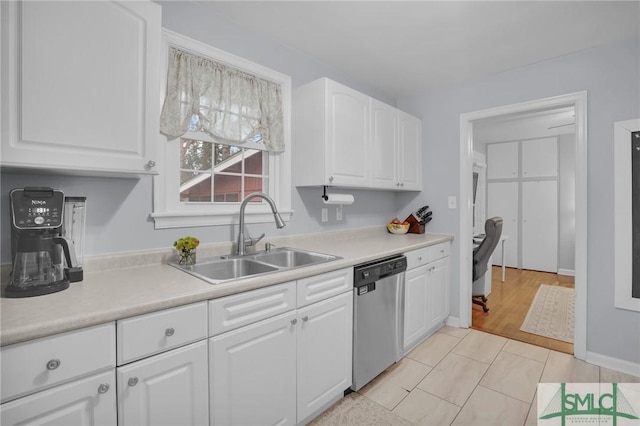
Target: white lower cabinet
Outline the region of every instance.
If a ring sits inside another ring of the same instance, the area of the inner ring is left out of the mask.
[[[435,261],[428,267],[428,286],[427,297],[429,305],[428,310],[430,316],[428,319],[429,328],[433,328],[442,325],[449,315],[449,257]]]
[[[330,403],[340,398],[352,382],[352,353],[353,295],[351,287],[343,287],[337,295],[333,290],[326,292],[333,295],[310,304],[288,311],[218,335],[209,338],[210,390],[210,416],[212,425],[293,425],[307,421]],[[342,275],[337,271],[298,281],[298,289],[311,284],[326,288],[337,289],[336,280],[352,280],[352,268],[347,268]],[[243,306],[243,298],[250,302],[250,306],[263,306],[262,297],[257,299],[252,291],[228,297],[231,303],[226,303],[224,298],[213,301],[218,306]],[[265,294],[264,298],[272,299],[273,295]],[[220,328],[210,324],[211,331]],[[210,317],[216,316],[215,312],[210,312]],[[266,311],[260,309],[260,316]],[[258,311],[252,310],[257,317]]]
[[[208,381],[207,342],[205,340],[176,349],[117,368],[118,394],[118,422],[119,426],[150,425],[208,425]]]
[[[297,398],[297,417],[299,422],[307,418],[333,400],[337,395],[341,395],[352,383],[352,356],[353,292],[349,291],[321,302],[310,305],[298,311],[297,372],[298,393]]]
[[[111,370],[49,389],[2,405],[0,423],[5,426],[14,425],[55,425],[74,426],[93,425],[98,426],[105,425],[116,426],[116,395],[115,374],[112,368]]]
[[[210,359],[211,423],[215,425],[296,425],[296,328],[297,318],[295,310],[277,316],[209,339]]]
[[[406,254],[409,261],[409,268],[405,274],[405,279],[403,353],[407,353],[438,328],[443,325],[449,314],[449,243],[447,242]]]
[[[427,294],[428,290],[427,282],[428,278],[428,266],[423,266],[407,271],[405,275],[405,298],[404,327],[403,346],[405,353],[415,345],[419,340],[425,336],[429,328],[429,319],[430,315],[427,304],[428,298]]]
[[[2,360],[2,404],[0,408],[0,425],[110,425],[114,426],[265,425],[294,425],[308,422],[340,397],[352,385],[353,267],[220,298],[124,319],[111,323],[61,334],[1,348]]]

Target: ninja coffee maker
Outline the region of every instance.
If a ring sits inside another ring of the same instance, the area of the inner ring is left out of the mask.
[[[62,191],[44,187],[26,187],[10,191],[10,200],[12,224],[11,229],[11,244],[13,268],[8,286],[5,290],[5,297],[26,297],[42,295],[57,292],[68,288],[70,282],[83,281],[83,269],[77,266],[74,247],[63,236],[63,229],[65,198]]]

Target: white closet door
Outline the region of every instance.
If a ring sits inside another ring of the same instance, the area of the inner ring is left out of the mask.
[[[505,143],[495,143],[487,145],[487,179],[515,179],[519,177],[518,156],[518,142],[507,142]]]
[[[522,142],[522,177],[526,178],[541,177],[554,177],[558,176],[558,146],[557,137],[531,140]]]
[[[518,209],[519,203],[518,182],[494,182],[488,184],[488,188],[487,219],[496,216],[502,217],[503,221],[503,227],[502,234],[510,236],[505,242],[505,266],[518,268],[518,222],[519,214]],[[492,261],[493,265],[501,265],[501,247],[500,243],[495,250],[499,251],[498,255],[493,254]]]
[[[558,217],[557,194],[557,181],[528,181],[522,183],[522,268],[527,269],[557,273],[558,243]]]

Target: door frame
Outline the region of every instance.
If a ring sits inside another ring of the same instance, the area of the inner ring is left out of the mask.
[[[472,277],[470,265],[472,264],[472,178],[473,156],[473,121],[543,109],[573,106],[575,110],[576,147],[575,222],[575,309],[574,356],[582,360],[586,360],[587,334],[587,255],[588,251],[587,224],[587,91],[562,95],[460,114],[460,177],[459,182],[460,212],[459,277],[460,275],[459,325],[466,328],[471,326],[471,311]]]

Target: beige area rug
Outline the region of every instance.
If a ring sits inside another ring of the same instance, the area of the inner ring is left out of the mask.
[[[308,426],[411,426],[412,423],[388,410],[368,398],[358,393],[354,392],[341,399],[325,412],[311,422]]]
[[[570,288],[542,284],[539,289],[530,307],[526,317],[520,329],[522,331],[571,343],[573,343],[574,329],[574,289]]]

